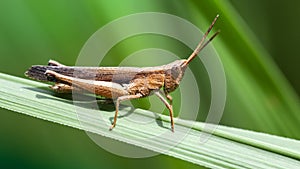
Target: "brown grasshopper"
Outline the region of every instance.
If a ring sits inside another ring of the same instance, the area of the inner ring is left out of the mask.
[[[56,92],[63,93],[69,93],[73,90],[78,90],[95,93],[97,95],[112,99],[116,99],[115,114],[113,122],[110,128],[110,130],[114,128],[116,124],[120,102],[128,100],[146,97],[153,94],[157,96],[165,105],[168,109],[170,114],[172,132],[174,132],[174,127],[172,103],[172,98],[169,93],[173,91],[178,87],[188,65],[197,55],[200,51],[212,41],[214,37],[216,37],[220,31],[217,31],[208,41],[204,43],[206,38],[213,27],[219,15],[217,15],[207,31],[204,35],[196,48],[188,59],[178,60],[175,61],[166,65],[151,67],[135,68],[137,67],[74,67],[66,66],[52,60],[49,61],[48,66],[33,66],[24,74],[27,76],[34,79],[44,81],[56,82],[51,88]]]

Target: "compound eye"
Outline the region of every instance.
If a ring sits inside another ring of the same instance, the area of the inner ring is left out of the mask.
[[[180,73],[180,68],[178,67],[172,67],[171,71],[171,75],[173,79],[177,79]]]

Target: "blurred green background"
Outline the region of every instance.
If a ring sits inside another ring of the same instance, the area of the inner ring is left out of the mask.
[[[225,112],[220,124],[300,139],[299,124],[299,100],[300,88],[299,71],[300,35],[299,12],[300,1],[292,0],[271,3],[266,0],[245,0],[215,1],[203,0],[169,1],[150,0],[140,1],[129,0],[117,1],[100,0],[90,1],[79,0],[75,1],[69,0],[1,0],[0,5],[0,72],[22,77],[27,68],[34,64],[44,64],[51,58],[68,65],[73,65],[83,45],[92,34],[102,26],[122,16],[139,12],[155,11],[173,14],[188,20],[205,31],[214,16],[218,13],[222,16],[215,27],[222,30],[221,34],[213,43],[220,56],[225,68],[228,86],[228,94]],[[163,155],[144,159],[132,159],[116,156],[100,148],[90,140],[84,132],[78,130],[0,109],[0,168],[9,168],[115,168],[201,168],[201,167],[187,162]],[[108,65],[117,65],[121,59],[135,50],[167,44],[172,44],[161,47],[170,50],[178,50],[178,42],[168,41],[164,37],[144,36],[146,37],[129,39],[128,43],[122,42],[109,54],[108,58],[120,56],[114,60],[106,60]],[[199,112],[198,120],[202,121],[206,116],[205,112],[209,107],[209,101],[204,101],[204,105]],[[191,64],[191,69],[196,72],[203,72],[203,67],[199,69],[199,61]],[[183,49],[178,51],[180,56],[185,57],[190,54],[191,49]],[[209,92],[205,91],[204,97],[210,98]],[[127,46],[135,46],[139,47],[127,49]],[[206,23],[201,23],[202,19]]]

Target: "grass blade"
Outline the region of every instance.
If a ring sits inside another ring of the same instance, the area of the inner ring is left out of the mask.
[[[300,167],[300,141],[256,132],[223,126],[219,126],[211,137],[204,143],[199,142],[200,135],[209,131],[203,131],[205,124],[200,122],[194,122],[180,119],[176,119],[175,127],[175,133],[170,132],[167,128],[170,126],[169,117],[162,115],[158,115],[157,122],[161,123],[161,126],[156,123],[152,123],[148,125],[137,124],[130,121],[130,117],[118,118],[118,126],[112,131],[108,130],[110,119],[113,115],[113,111],[102,111],[89,109],[87,114],[81,114],[81,110],[87,109],[86,107],[73,105],[72,101],[58,96],[46,88],[49,85],[4,74],[0,74],[0,107],[42,119],[87,131],[114,139],[147,149],[168,155],[194,163],[208,167],[219,168],[229,167],[238,168],[287,168]],[[133,113],[136,117],[148,120],[154,120],[153,112],[137,109]],[[181,142],[174,147],[170,144],[176,137],[190,128],[191,129]],[[162,133],[167,131],[167,137],[153,137],[158,133]],[[130,109],[126,107],[121,110],[120,114],[126,114]],[[104,123],[98,122],[99,112],[104,119]],[[164,148],[171,148],[168,152]]]

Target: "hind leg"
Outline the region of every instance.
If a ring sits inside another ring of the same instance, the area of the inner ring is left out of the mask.
[[[89,80],[76,78],[68,76],[63,75],[50,70],[46,70],[45,74],[50,82],[51,81],[66,84],[72,84],[72,88],[73,87],[88,91],[107,98],[111,98],[114,99],[122,96],[130,94],[125,90],[123,86],[117,83],[112,82],[100,81]]]

